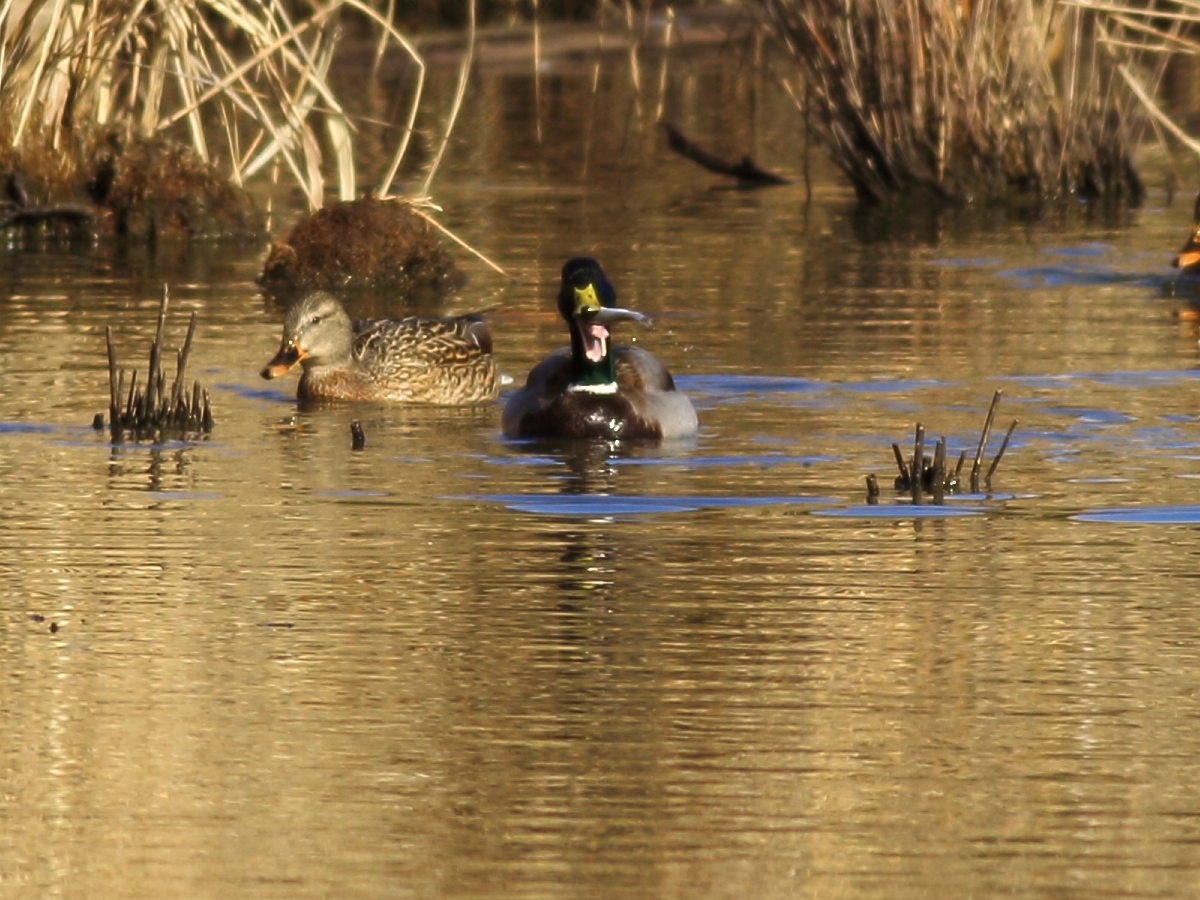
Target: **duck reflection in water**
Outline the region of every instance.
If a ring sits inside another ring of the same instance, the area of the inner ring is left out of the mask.
[[[611,329],[616,323],[630,321],[649,326],[650,319],[637,311],[618,307],[615,290],[595,260],[583,257],[569,259],[563,268],[557,306],[569,329],[571,346],[556,351],[532,369],[523,388],[511,395],[502,415],[502,432],[509,438],[542,439],[577,439],[663,441],[694,437],[698,429],[697,415],[689,399],[676,389],[671,373],[651,354],[639,348],[612,345]]]

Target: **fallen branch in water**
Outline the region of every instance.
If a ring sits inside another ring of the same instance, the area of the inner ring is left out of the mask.
[[[713,173],[736,178],[738,188],[749,188],[785,185],[791,182],[781,176],[758,167],[749,156],[743,156],[739,162],[732,163],[703,149],[691,141],[672,125],[664,121],[660,123],[667,134],[668,144],[671,149]]]

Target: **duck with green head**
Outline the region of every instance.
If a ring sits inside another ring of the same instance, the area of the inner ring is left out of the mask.
[[[649,325],[649,318],[638,312],[617,306],[616,292],[595,260],[583,257],[570,259],[563,268],[557,309],[568,324],[572,346],[556,351],[532,369],[524,386],[509,398],[502,416],[502,430],[509,438],[635,440],[672,440],[694,436],[699,428],[695,410],[687,397],[676,389],[671,374],[653,355],[637,347],[613,347],[610,328],[618,322],[631,321]]]
[[[317,291],[300,298],[287,312],[279,351],[261,372],[265,380],[283,376],[298,363],[304,368],[297,391],[300,400],[378,401],[441,405],[472,405],[494,400],[498,395],[500,379],[492,353],[492,340],[480,314],[455,317],[412,316],[399,320],[364,320],[352,322],[341,303],[329,293]]]

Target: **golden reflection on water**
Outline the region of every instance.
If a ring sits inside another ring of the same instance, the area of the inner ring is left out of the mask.
[[[500,299],[492,324],[503,368],[518,378],[563,336],[547,311],[562,258],[580,251],[600,256],[623,298],[659,321],[641,340],[669,364],[699,406],[703,430],[695,444],[614,454],[506,444],[498,436],[498,410],[298,409],[283,388],[255,376],[277,338],[279,313],[252,288],[257,257],[107,267],[88,253],[9,254],[11,300],[0,308],[0,574],[4,587],[0,696],[0,889],[20,896],[570,896],[841,897],[1187,895],[1196,890],[1198,818],[1194,527],[1110,526],[1070,518],[1097,507],[1189,503],[1195,479],[1194,334],[1182,333],[1150,286],[1117,276],[1160,272],[1186,211],[1148,207],[1129,222],[998,223],[874,235],[828,180],[805,211],[800,187],[750,195],[708,190],[707,178],[661,152],[653,128],[626,128],[628,108],[603,95],[583,183],[577,130],[557,119],[543,154],[504,112],[507,86],[485,79],[461,126],[467,143],[442,177],[447,208],[470,240],[514,267],[521,283],[473,282]],[[102,326],[114,323],[131,357],[143,351],[164,277],[179,311],[201,311],[194,365],[213,390],[218,426],[208,441],[114,447],[87,426],[107,395]],[[915,420],[968,446],[996,386],[1021,427],[996,481],[1005,497],[962,504],[971,515],[950,519],[838,517],[863,510],[865,474],[891,482],[890,441],[908,442]],[[782,100],[765,98],[758,157],[780,159],[796,126]],[[684,124],[715,141],[749,139],[744,121],[716,122],[698,101]],[[591,70],[550,90],[564,110],[588,94]],[[351,450],[349,423],[365,426],[367,448]]]

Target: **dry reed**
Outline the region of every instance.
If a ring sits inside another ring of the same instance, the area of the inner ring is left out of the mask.
[[[119,368],[111,326],[105,328],[110,385],[109,410],[109,426],[112,443],[120,443],[127,437],[159,441],[171,436],[180,437],[190,434],[205,434],[212,431],[214,424],[209,393],[197,380],[189,392],[186,382],[187,366],[197,325],[196,312],[192,313],[183,346],[176,351],[176,374],[169,391],[163,366],[165,329],[168,307],[168,291],[165,285],[158,313],[155,337],[150,346],[149,361],[144,387],[138,385],[138,370],[132,370],[126,387],[125,371]],[[103,414],[97,414],[93,422],[96,427],[103,427]]]
[[[1141,186],[1131,160],[1169,52],[1180,32],[1179,19],[1151,19],[1161,11],[1135,11],[1124,3],[1106,5],[1088,0],[1060,3],[1035,0],[979,0],[973,3],[925,0],[752,0],[794,59],[805,81],[809,125],[854,185],[861,201],[885,202],[920,192],[953,201],[1027,193],[1042,197],[1078,194],[1139,201]]]
[[[136,139],[178,138],[205,162],[219,162],[232,183],[239,185],[277,162],[290,175],[314,210],[323,204],[326,170],[331,168],[344,200],[355,196],[354,141],[356,128],[326,80],[339,38],[338,17],[348,11],[369,21],[380,33],[377,56],[396,49],[417,71],[391,161],[378,189],[380,197],[388,193],[413,131],[425,84],[425,64],[412,43],[366,0],[335,0],[310,6],[308,17],[293,22],[288,10],[297,8],[280,0],[189,0],[167,4],[118,0],[51,0],[45,3],[10,0],[0,5],[0,112],[5,123],[0,138],[16,149],[32,142],[66,154],[90,134],[116,133],[125,145]]]

